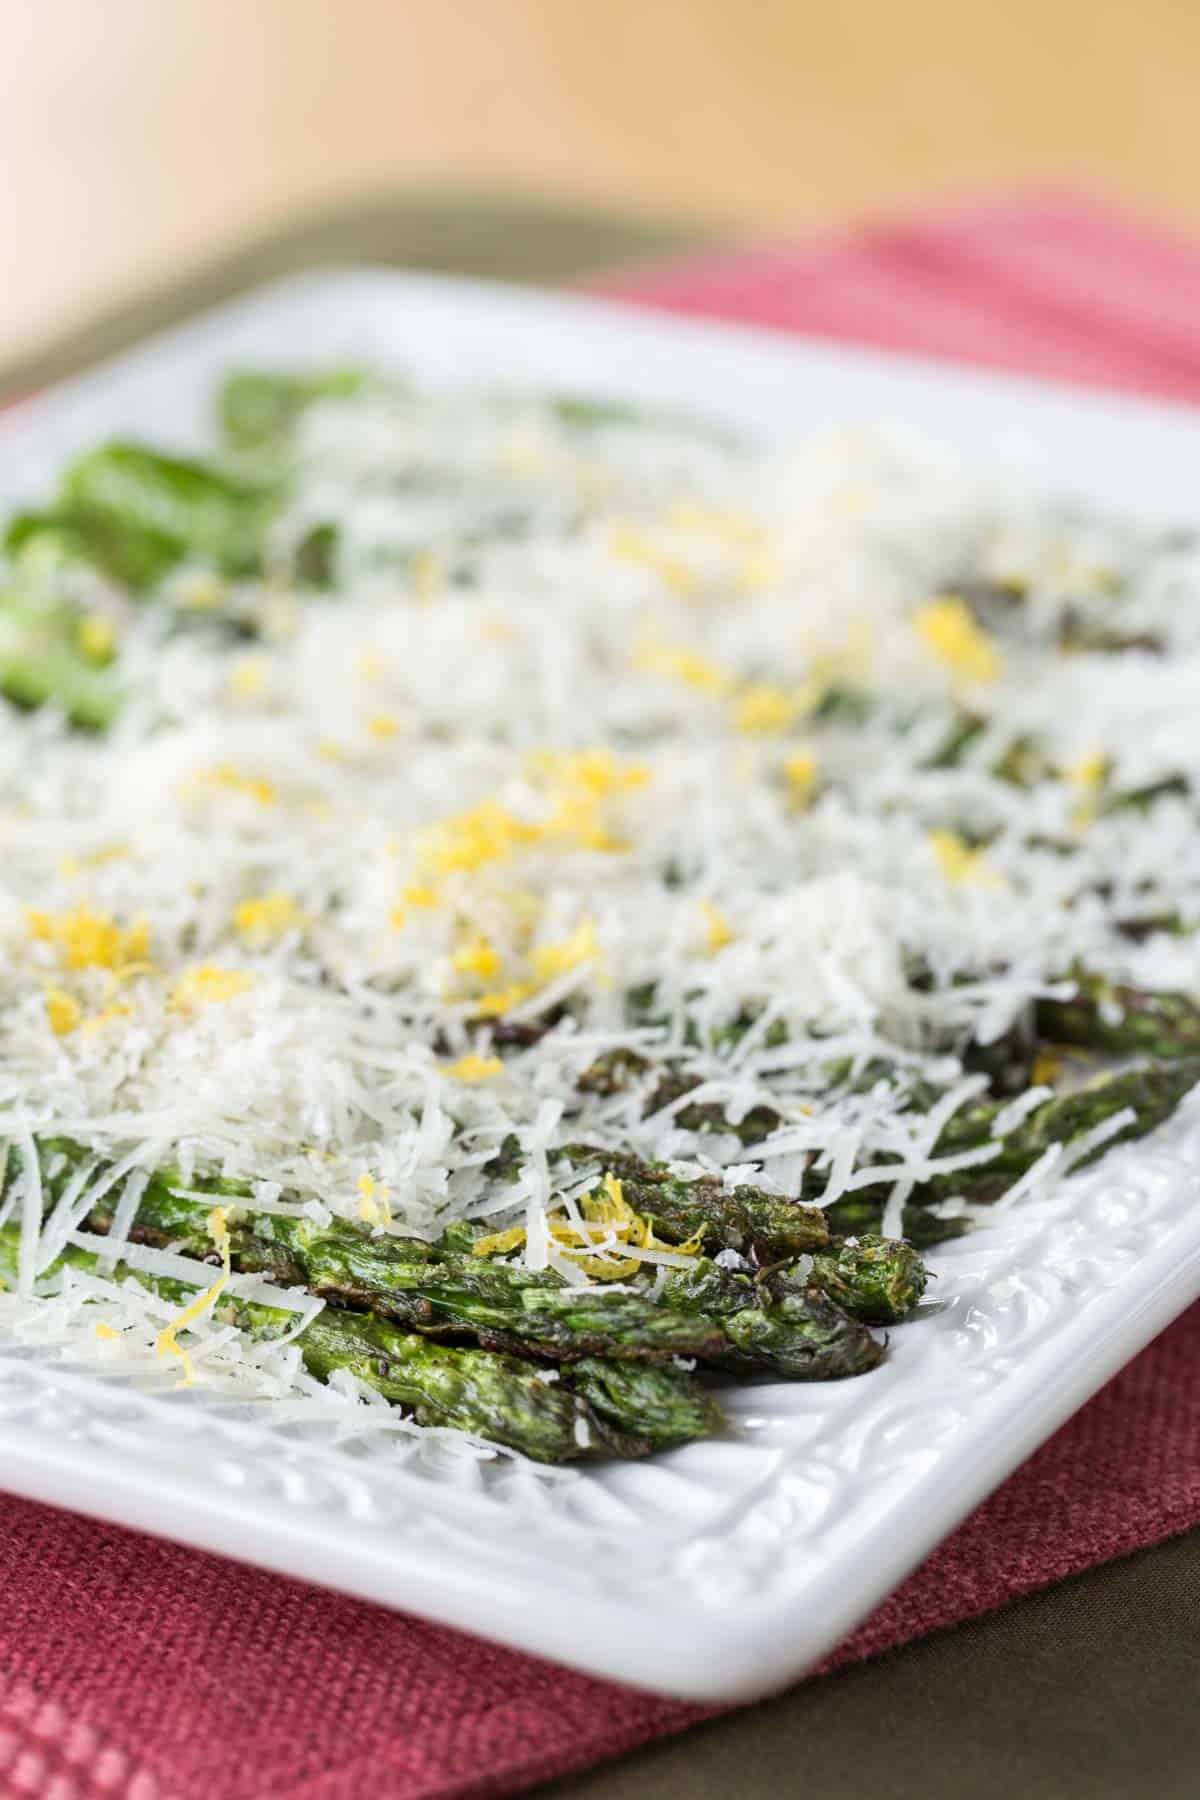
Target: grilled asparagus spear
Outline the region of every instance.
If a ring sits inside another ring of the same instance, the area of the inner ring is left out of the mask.
[[[852,1332],[832,1330],[834,1322],[818,1295],[855,1321],[879,1325],[897,1323],[911,1312],[923,1295],[928,1276],[919,1254],[904,1242],[867,1234],[860,1238],[835,1239],[827,1251],[754,1272],[725,1269],[705,1258],[686,1271],[671,1271],[663,1290],[673,1305],[697,1304],[727,1325],[731,1314],[742,1315],[737,1348],[749,1356],[764,1329],[773,1343],[781,1321],[787,1321],[797,1336],[786,1352],[799,1371],[808,1372],[810,1354],[815,1368],[832,1355],[842,1365],[865,1353],[863,1341]],[[765,1323],[748,1320],[749,1312],[763,1312]]]
[[[277,501],[273,490],[241,483],[201,461],[169,455],[132,442],[114,441],[78,458],[67,470],[62,483],[62,500],[67,509],[82,517],[106,521],[118,528],[149,535],[172,547],[176,563],[191,555],[231,576],[251,575],[259,570],[264,529]]]
[[[791,1380],[835,1379],[864,1373],[882,1360],[883,1347],[860,1322],[850,1316],[816,1284],[799,1280],[774,1286],[747,1273],[725,1269],[707,1259],[699,1259],[687,1270],[670,1270],[662,1289],[663,1300],[675,1309],[691,1308],[720,1322],[726,1344],[710,1360],[731,1370],[772,1372]]]
[[[1133,1109],[1134,1118],[1077,1166],[1084,1166],[1115,1144],[1142,1137],[1164,1122],[1200,1079],[1200,1056],[1195,1055],[1172,1062],[1142,1061],[1126,1069],[1103,1073],[1074,1091],[1057,1094],[1042,1103],[1002,1140],[998,1154],[985,1163],[936,1177],[914,1190],[917,1203],[931,1203],[957,1194],[982,1205],[1000,1197],[1054,1142],[1067,1144],[1127,1108]],[[983,1101],[963,1109],[951,1119],[938,1140],[935,1154],[949,1154],[987,1143],[1002,1103]]]
[[[786,1268],[771,1273],[767,1281],[772,1294],[795,1291],[793,1284],[798,1278],[804,1286],[815,1285],[848,1314],[869,1324],[882,1325],[899,1322],[916,1306],[924,1292],[928,1277],[920,1256],[909,1243],[865,1233],[856,1237],[835,1239],[829,1251],[813,1254],[809,1271],[798,1277]]]
[[[243,370],[232,373],[222,383],[217,396],[218,419],[224,439],[231,449],[241,452],[279,452],[285,448],[295,425],[308,407],[321,400],[351,398],[362,391],[369,379],[365,371],[350,367],[299,372]]]
[[[832,1230],[841,1236],[869,1236],[879,1233],[887,1204],[887,1197],[861,1189],[847,1195],[824,1209],[827,1221]],[[941,1218],[926,1206],[910,1201],[903,1208],[902,1225],[904,1241],[920,1251],[964,1235],[970,1230],[970,1221],[963,1217]]]
[[[621,1181],[625,1197],[634,1211],[650,1222],[657,1236],[666,1242],[681,1243],[703,1232],[707,1246],[745,1251],[754,1248],[763,1260],[776,1261],[826,1247],[830,1237],[821,1210],[746,1184],[726,1189],[720,1181],[707,1176],[693,1179],[673,1176],[665,1166],[649,1162],[630,1153],[615,1152],[583,1144],[571,1144],[560,1153],[578,1167],[592,1163]]]
[[[109,726],[120,708],[120,691],[106,657],[88,653],[83,632],[84,617],[76,607],[11,591],[0,595],[0,694],[17,706],[32,709],[53,701],[74,725],[83,729],[104,730]]]
[[[598,1359],[585,1360],[552,1383],[526,1361],[485,1350],[448,1346],[399,1330],[377,1317],[326,1308],[307,1325],[297,1341],[307,1370],[321,1381],[344,1369],[406,1411],[421,1425],[452,1427],[517,1450],[537,1461],[556,1463],[597,1455],[641,1456],[710,1434],[722,1423],[717,1402],[679,1368],[613,1368]],[[261,1342],[277,1338],[296,1323],[291,1313],[229,1294],[217,1297],[212,1316]],[[110,1277],[117,1281],[133,1279],[181,1308],[193,1298],[193,1291],[181,1282],[136,1271],[118,1261]],[[0,1228],[0,1286],[15,1282],[20,1227]],[[48,1284],[67,1266],[91,1272],[98,1257],[69,1246],[42,1277]]]
[[[21,512],[8,523],[3,546],[19,568],[42,572],[82,562],[131,593],[138,594],[154,586],[178,561],[181,553],[175,540],[162,532],[93,508],[63,500],[51,508]]]
[[[431,1247],[419,1240],[376,1237],[338,1220],[323,1228],[306,1220],[274,1215],[235,1216],[230,1225],[231,1257],[237,1270],[263,1273],[284,1284],[301,1285],[336,1304],[367,1311],[430,1337],[468,1337],[484,1346],[561,1362],[599,1355],[653,1363],[683,1355],[708,1360],[722,1351],[723,1339],[718,1325],[693,1313],[677,1313],[637,1292],[569,1287],[557,1277],[472,1257],[434,1259]],[[141,1241],[176,1245],[197,1257],[211,1254],[206,1205],[171,1192],[183,1183],[166,1168],[152,1176],[141,1198],[132,1233]],[[40,1143],[44,1190],[53,1198],[87,1153],[64,1139]],[[194,1177],[190,1187],[227,1203],[253,1209],[253,1192],[239,1182]],[[89,1227],[102,1232],[111,1225],[112,1201],[102,1199],[89,1215]],[[8,1172],[20,1169],[20,1151],[10,1146]]]
[[[431,1337],[470,1337],[487,1348],[569,1363],[599,1356],[611,1361],[658,1364],[682,1354],[716,1366],[758,1367],[795,1379],[845,1374],[872,1366],[881,1352],[869,1334],[810,1283],[813,1292],[775,1297],[725,1278],[725,1272],[706,1262],[697,1276],[690,1269],[654,1299],[636,1284],[604,1289],[569,1287],[552,1273],[540,1274],[473,1255],[471,1227],[454,1227],[436,1248],[419,1240],[376,1237],[340,1220],[325,1226],[277,1215],[242,1215],[237,1204],[253,1209],[253,1199],[242,1183],[194,1176],[191,1187],[229,1204],[231,1264],[240,1271],[255,1272]],[[211,1255],[206,1203],[174,1194],[171,1170],[156,1172],[142,1194],[131,1235],[141,1241],[173,1245],[199,1258]],[[44,1190],[53,1201],[85,1154],[67,1140],[44,1140],[40,1145]],[[102,1199],[88,1216],[91,1229],[105,1231],[111,1224],[112,1200]],[[719,1312],[707,1311],[703,1298],[725,1293]],[[19,1169],[20,1153],[12,1149],[9,1167]]]
[[[1092,1048],[1117,1055],[1142,1054],[1168,1060],[1200,1054],[1200,1004],[1188,994],[1145,990],[1112,981],[1079,967],[1071,973],[1077,990],[1070,1000],[1040,1000],[1036,1008],[1036,1030],[1043,1041]]]

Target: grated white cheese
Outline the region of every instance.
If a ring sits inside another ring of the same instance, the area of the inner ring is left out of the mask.
[[[97,581],[77,596],[117,618],[129,701],[107,737],[74,736],[55,715],[0,708],[0,1142],[14,1145],[25,1171],[3,1201],[20,1216],[19,1289],[0,1309],[24,1333],[153,1368],[154,1298],[108,1280],[116,1261],[204,1286],[212,1267],[127,1241],[148,1172],[167,1163],[178,1195],[208,1200],[197,1180],[213,1172],[252,1184],[260,1210],[286,1217],[360,1220],[363,1177],[388,1199],[373,1228],[430,1239],[458,1219],[524,1227],[524,1265],[589,1279],[550,1231],[549,1215],[574,1221],[605,1168],[569,1170],[553,1153],[570,1141],[634,1150],[683,1170],[831,1200],[885,1182],[884,1231],[899,1231],[906,1199],[921,1182],[987,1161],[1048,1090],[1033,1088],[1002,1110],[989,1145],[938,1158],[938,1135],[983,1084],[962,1070],[965,1047],[997,1042],[1042,997],[1067,994],[1075,959],[1115,978],[1200,989],[1200,939],[1154,933],[1135,944],[1122,922],[1171,914],[1200,923],[1200,837],[1186,796],[1112,813],[1088,807],[1096,757],[1117,790],[1183,775],[1200,788],[1200,558],[1122,526],[1075,520],[983,480],[947,453],[893,434],[838,433],[796,450],[754,450],[670,423],[573,432],[551,406],[518,397],[379,393],[314,409],[302,426],[296,492],[278,544],[333,516],[342,526],[336,596],[298,600],[272,582],[236,584],[231,600],[263,626],[254,654],[198,626],[205,571],[177,572],[166,605],[127,607]],[[1019,628],[998,635],[999,665],[981,681],[931,651],[917,611],[970,568],[1028,584]],[[196,1332],[199,1376],[231,1392],[318,1397],[294,1342],[313,1304],[238,1276],[230,1288],[297,1314],[285,1341],[253,1347],[208,1324]],[[1161,636],[1170,655],[1058,656],[1056,635],[1077,611]],[[44,1207],[31,1141],[41,1133],[76,1138],[96,1156]],[[1036,773],[1026,788],[996,778],[994,761],[1023,736],[1074,777]],[[582,1072],[615,1050],[636,1051],[653,1066],[614,1093],[579,1089]],[[101,1262],[35,1302],[33,1286],[66,1244],[95,1250]],[[1004,1208],[1065,1173],[1087,1148],[1050,1150],[999,1202]],[[954,768],[931,766],[966,706],[990,719]],[[611,1233],[596,1250],[664,1269],[687,1259]],[[80,1229],[110,1188],[117,1199],[107,1239]],[[515,1181],[485,1172],[511,1136],[522,1154]],[[335,1392],[355,1416],[379,1406],[347,1379]],[[867,714],[849,724],[831,702],[857,689]],[[658,1102],[659,1063],[693,1085]],[[118,1324],[118,1350],[90,1331],[97,1308]],[[1095,570],[1105,566],[1125,583],[1118,607]]]

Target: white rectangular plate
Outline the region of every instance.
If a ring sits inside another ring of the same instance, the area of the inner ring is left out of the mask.
[[[0,1342],[0,1482],[10,1489],[402,1607],[617,1679],[689,1697],[733,1700],[786,1683],[832,1646],[1013,1468],[1200,1291],[1200,1109],[1194,1100],[1170,1126],[935,1257],[937,1301],[895,1337],[885,1365],[853,1383],[735,1388],[725,1436],[652,1461],[565,1474],[446,1456],[436,1437],[417,1441],[220,1402],[198,1391],[153,1395]],[[205,439],[212,382],[229,362],[353,359],[405,365],[420,378],[583,389],[704,412],[772,437],[865,420],[898,420],[1018,471],[1050,490],[1186,521],[1195,514],[1200,414],[637,312],[576,298],[365,270],[315,275],[268,288],[13,411],[0,426],[0,510],[46,490],[70,453],[120,430],[185,444]]]

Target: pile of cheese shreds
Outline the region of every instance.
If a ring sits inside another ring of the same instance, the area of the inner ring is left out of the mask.
[[[928,1168],[938,1128],[986,1082],[968,1064],[1063,982],[1073,964],[1156,988],[1200,989],[1199,914],[1200,554],[1195,541],[1076,515],[997,487],[937,448],[889,434],[827,437],[785,452],[743,446],[701,426],[519,396],[418,394],[383,380],[305,411],[286,446],[288,501],[273,523],[268,576],[230,582],[193,559],[139,600],[76,567],[65,573],[94,643],[116,647],[122,705],[105,733],[76,732],[53,706],[0,712],[0,1138],[67,1135],[115,1161],[133,1196],[116,1212],[114,1255],[136,1204],[137,1173],[161,1164],[252,1179],[261,1207],[433,1238],[452,1220],[484,1220],[513,1257],[579,1282],[595,1278],[566,1231],[580,1187],[547,1152],[579,1139],[827,1203],[867,1181],[893,1183],[885,1231]],[[29,1209],[19,1289],[0,1301],[0,1325],[74,1353],[154,1367],[163,1304],[138,1286],[76,1273],[57,1297],[33,1299],[35,1281],[88,1211],[86,1188],[44,1222]],[[191,1342],[198,1378],[239,1395],[315,1393],[292,1344],[254,1347],[200,1317]],[[278,571],[313,528],[330,529],[332,584],[304,593]],[[649,1067],[610,1092],[579,1077],[613,1049],[642,1053]],[[663,1252],[614,1227],[603,1254],[631,1272]],[[512,1138],[521,1151],[515,1182],[481,1173]],[[738,1125],[763,1106],[778,1120],[757,1142]],[[1110,809],[1106,795],[1137,790],[1146,805]],[[156,1268],[211,1275],[159,1251]],[[652,1106],[665,1067],[679,1097]],[[707,1129],[688,1130],[680,1116],[700,1104]]]

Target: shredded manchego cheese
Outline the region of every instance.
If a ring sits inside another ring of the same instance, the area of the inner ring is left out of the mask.
[[[272,524],[268,580],[180,569],[145,606],[74,569],[65,595],[73,652],[111,669],[123,706],[113,730],[81,736],[51,707],[24,713],[0,701],[0,1141],[17,1142],[30,1121],[134,1172],[177,1165],[185,1187],[218,1171],[287,1216],[337,1219],[435,1241],[448,1226],[483,1220],[480,1249],[574,1281],[645,1280],[688,1259],[629,1204],[634,1188],[556,1154],[569,1144],[607,1145],[717,1180],[836,1195],[887,1179],[891,1222],[937,1160],[915,1090],[938,1093],[945,1118],[970,1095],[963,1046],[997,1042],[1078,962],[1118,982],[1200,991],[1200,938],[1164,928],[1200,917],[1194,834],[1200,578],[1192,551],[1120,522],[1052,515],[935,447],[857,429],[796,447],[736,444],[673,419],[571,419],[558,403],[517,395],[390,393],[382,383],[361,400],[315,405],[297,426],[287,503]],[[153,1355],[162,1301],[76,1268],[36,1330],[114,1356],[95,1318],[118,1330],[120,1365]],[[305,1391],[298,1350],[209,1333],[195,1375],[243,1396]],[[337,523],[332,593],[289,594],[280,571],[316,521]],[[43,1306],[28,1292],[67,1215],[29,1203],[20,1286],[0,1314]],[[194,1260],[129,1244],[167,1278],[210,1280]],[[213,617],[167,627],[193,606],[256,632],[254,651]],[[1128,633],[1132,656],[1093,647]]]

